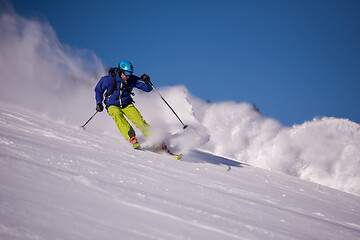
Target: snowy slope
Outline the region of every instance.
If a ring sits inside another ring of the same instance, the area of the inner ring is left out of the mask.
[[[147,141],[136,128],[138,136],[142,144],[165,139],[173,151],[185,153],[185,157],[179,162],[168,156],[133,150],[123,139],[112,120],[105,112],[97,114],[84,131],[78,128],[95,112],[94,87],[99,79],[106,71],[94,53],[62,45],[48,22],[23,18],[12,11],[3,12],[0,17],[0,239],[360,239],[360,125],[345,119],[324,117],[290,127],[284,127],[275,120],[259,114],[247,103],[224,102],[220,103],[207,103],[191,95],[185,86],[159,87],[160,92],[189,127],[183,131],[179,122],[154,91],[150,93],[135,91],[136,106],[155,131]],[[145,71],[135,66],[138,75]],[[157,79],[152,77],[153,82],[157,87]]]
[[[200,149],[255,166],[284,173],[354,194],[360,195],[360,125],[345,119],[324,117],[290,127],[285,127],[275,120],[262,115],[255,111],[250,104],[233,102],[207,103],[193,96],[184,85],[171,87],[159,87],[160,92],[189,127],[186,131],[181,131],[181,125],[174,115],[155,92],[147,93],[135,91],[136,106],[147,121],[156,131],[151,141],[164,139],[174,150],[186,153],[195,149]],[[32,110],[40,114],[47,114],[50,118],[72,125],[82,125],[95,111],[94,87],[99,79],[106,71],[94,53],[88,50],[78,50],[60,43],[56,34],[48,22],[21,17],[12,10],[3,11],[0,16],[0,101]],[[89,130],[100,135],[121,138],[111,118],[104,112],[96,116],[89,125]],[[136,75],[140,75],[145,71],[134,62]],[[151,77],[156,87],[158,78],[167,78],[168,76]],[[138,130],[139,136],[143,144],[144,140]],[[119,60],[124,57],[119,55]]]
[[[0,103],[0,239],[168,239],[360,239],[360,197],[346,193],[284,174],[272,172],[198,150],[192,150],[180,161],[153,153],[133,150],[129,144],[121,139],[98,133],[90,129],[83,131],[76,127],[55,121],[44,115],[40,115],[22,108]]]

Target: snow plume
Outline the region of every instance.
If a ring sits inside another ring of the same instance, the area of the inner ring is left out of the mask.
[[[57,117],[64,115],[63,111],[76,114],[74,105],[81,107],[88,106],[87,101],[89,101],[88,93],[88,89],[93,87],[103,69],[102,65],[98,59],[92,52],[84,50],[80,51],[75,50],[61,44],[58,40],[56,34],[48,22],[23,18],[10,9],[0,14],[0,62],[1,82],[0,99],[17,105],[21,105],[31,109],[48,113]],[[94,105],[93,100],[91,95],[92,105]]]
[[[327,118],[318,119],[288,128],[283,127],[275,121],[261,116],[256,116],[256,112],[252,111],[250,106],[245,104],[224,103],[211,105],[205,113],[203,124],[209,131],[211,136],[211,141],[207,145],[207,150],[261,167],[283,172],[325,185],[349,192],[360,194],[360,125],[345,119]]]
[[[229,102],[215,103],[208,103],[192,96],[184,86],[159,88],[160,92],[183,121],[189,127],[184,131],[180,122],[155,91],[148,93],[135,91],[135,103],[146,120],[153,128],[153,140],[165,139],[168,144],[174,151],[185,152],[197,148],[256,166],[281,172],[356,194],[360,194],[360,125],[345,119],[324,118],[291,127],[284,127],[277,121],[263,116],[253,109],[250,104]],[[22,106],[37,112],[46,113],[54,120],[64,120],[79,127],[95,112],[94,87],[98,80],[104,72],[102,65],[93,53],[71,49],[59,43],[55,33],[48,22],[26,19],[13,13],[2,13],[0,17],[0,101]],[[105,111],[92,119],[87,131],[100,131],[104,135],[123,139],[112,120]],[[140,131],[135,129],[142,142],[145,140]]]
[[[220,103],[207,103],[192,96],[183,85],[170,88],[164,88],[160,90],[185,123],[189,125],[188,129],[182,130],[181,125],[169,108],[162,103],[160,98],[153,93],[154,99],[149,101],[148,97],[141,93],[136,97],[140,100],[136,103],[149,121],[161,123],[161,127],[174,134],[169,139],[170,143],[180,151],[186,151],[192,148],[199,147],[204,150],[256,166],[285,173],[341,190],[360,195],[360,125],[345,119],[330,118],[314,119],[313,121],[291,127],[285,127],[275,120],[263,116],[247,103],[224,102]],[[155,106],[157,114],[153,114]]]
[[[146,120],[150,123],[156,133],[161,132],[167,142],[175,151],[179,151],[185,153],[192,149],[196,148],[203,145],[209,141],[209,134],[207,130],[196,117],[195,109],[196,105],[194,101],[201,101],[193,97],[184,86],[178,86],[174,87],[165,87],[159,89],[161,95],[167,102],[179,117],[182,122],[188,125],[185,132],[183,129],[183,125],[172,111],[154,90],[150,94],[139,91],[135,91],[136,105]]]

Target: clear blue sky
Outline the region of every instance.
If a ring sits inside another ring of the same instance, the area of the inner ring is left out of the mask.
[[[61,0],[12,0],[16,13],[26,17],[46,18],[56,31],[61,42],[79,49],[90,49],[100,58],[106,67],[115,66],[122,60],[131,60],[139,74],[146,72],[150,75],[155,86],[169,86],[183,84],[197,97],[213,102],[228,101],[255,103],[265,116],[274,118],[286,125],[299,124],[314,117],[331,116],[360,122],[360,0],[256,0],[238,1],[222,0],[212,1],[180,0],[176,1],[98,0]]]

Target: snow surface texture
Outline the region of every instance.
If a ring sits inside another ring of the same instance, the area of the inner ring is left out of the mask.
[[[51,118],[0,102],[0,239],[75,239],[210,239],[345,239],[360,239],[360,197],[287,175],[266,170],[199,150],[191,150],[179,161],[168,155],[133,150],[128,142],[119,138],[93,132],[90,128],[84,131],[76,127],[70,127],[66,124],[54,122]]]
[[[123,138],[106,112],[97,114],[84,131],[78,128],[95,112],[94,87],[104,70],[99,60],[90,52],[76,51],[59,43],[51,27],[46,23],[25,19],[13,13],[1,14],[0,23],[0,167],[0,239],[360,239],[360,180],[360,141],[359,125],[344,119],[322,118],[289,128],[281,126],[277,121],[262,116],[246,103],[207,103],[191,95],[184,86],[160,88],[160,92],[189,127],[183,131],[180,123],[155,92],[147,93],[136,91],[135,101],[143,116],[154,128],[153,136],[148,140],[137,130],[141,143],[146,144],[165,138],[172,151],[186,153],[181,161],[149,152],[135,151]],[[322,184],[312,183],[301,178]],[[350,194],[332,188],[350,192]]]

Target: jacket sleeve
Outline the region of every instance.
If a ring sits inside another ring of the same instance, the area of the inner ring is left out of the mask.
[[[105,81],[104,77],[102,77],[96,86],[94,90],[95,90],[95,95],[96,103],[102,103],[103,100],[103,96],[106,89],[105,86]]]
[[[142,90],[146,92],[149,92],[153,90],[151,89],[153,89],[151,85],[144,82],[141,78],[137,77],[135,87]]]

